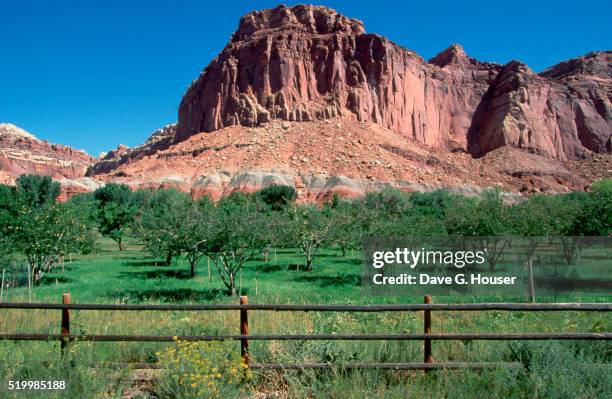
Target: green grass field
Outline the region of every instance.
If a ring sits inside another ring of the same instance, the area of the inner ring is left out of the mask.
[[[254,372],[253,377],[230,394],[235,397],[374,398],[468,398],[472,397],[599,398],[612,397],[612,345],[607,342],[536,342],[438,341],[433,344],[434,361],[520,362],[527,367],[515,369],[503,368],[487,371],[398,372],[394,371],[344,371],[340,368],[327,371]],[[196,279],[190,279],[187,262],[179,258],[169,266],[159,266],[137,243],[129,242],[126,251],[119,252],[112,241],[100,240],[97,253],[77,257],[65,264],[65,270],[45,275],[42,285],[32,289],[32,302],[60,302],[62,293],[70,292],[73,303],[234,303],[238,300],[227,296],[213,266],[210,280],[206,260],[201,261]],[[157,362],[160,352],[176,344],[78,342],[70,346],[70,352],[61,360],[58,342],[0,342],[0,397],[25,397],[24,392],[8,391],[8,380],[67,380],[67,389],[62,392],[27,392],[27,397],[93,398],[148,397],[144,394],[125,397],[133,385],[130,369],[104,367],[104,362]],[[291,250],[272,251],[268,263],[259,258],[248,262],[238,280],[238,289],[253,303],[315,303],[358,304],[423,302],[421,297],[364,297],[360,290],[361,254],[356,252],[343,258],[337,250],[326,250],[315,260],[314,271],[296,270],[304,261]],[[239,312],[140,312],[72,311],[71,328],[73,333],[166,335],[239,334]],[[251,334],[328,333],[408,333],[422,331],[422,313],[320,313],[254,311],[249,313]],[[492,312],[433,312],[433,332],[612,332],[610,314],[587,312]],[[422,342],[251,341],[251,351],[254,361],[287,363],[310,362],[422,362]],[[59,333],[60,311],[2,310],[0,314],[0,332]],[[436,303],[521,301],[525,298],[475,297],[433,297]],[[4,301],[28,302],[28,288],[17,288],[4,293]],[[611,302],[612,296],[559,297],[556,301]],[[183,392],[153,387],[149,390],[159,397],[187,397]],[[222,344],[223,351],[239,353],[239,343]]]

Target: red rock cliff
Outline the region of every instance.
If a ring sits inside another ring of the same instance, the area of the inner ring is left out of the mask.
[[[341,117],[376,123],[432,147],[468,151],[477,157],[501,146],[517,147],[562,160],[579,158],[589,151],[610,152],[612,130],[610,52],[596,53],[563,63],[537,75],[520,63],[512,62],[505,66],[477,61],[468,57],[459,46],[453,45],[428,62],[381,36],[366,33],[362,23],[324,7],[299,5],[294,7],[282,7],[249,13],[242,18],[230,42],[193,83],[181,102],[175,140],[181,141],[199,132],[207,132],[234,125],[255,126],[271,120],[304,121]]]

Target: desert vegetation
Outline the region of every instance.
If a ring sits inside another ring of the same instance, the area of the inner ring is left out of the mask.
[[[501,194],[492,190],[479,197],[462,197],[443,190],[409,194],[387,189],[350,202],[337,198],[319,206],[297,204],[290,188],[276,187],[252,194],[234,194],[215,203],[205,198],[195,201],[189,195],[173,190],[131,192],[126,186],[111,184],[91,194],[79,195],[64,203],[57,203],[57,188],[49,178],[23,176],[14,187],[0,186],[0,269],[4,270],[3,302],[58,302],[62,292],[70,292],[75,303],[237,303],[236,294],[248,295],[252,303],[410,303],[422,301],[414,297],[363,297],[360,290],[361,236],[447,235],[501,237],[508,235],[609,235],[612,224],[612,181],[597,182],[589,192],[530,197],[520,204],[504,205]],[[134,388],[129,370],[103,366],[112,362],[158,362],[164,370],[135,397],[186,398],[215,397],[355,397],[533,397],[604,398],[612,389],[609,367],[612,351],[608,342],[521,342],[453,341],[433,343],[435,361],[509,361],[522,363],[519,369],[501,368],[488,371],[444,371],[429,373],[386,371],[345,371],[342,363],[366,361],[387,362],[421,361],[421,342],[330,342],[324,341],[252,342],[251,355],[254,361],[333,363],[339,367],[324,371],[252,371],[245,377],[237,343],[191,344],[74,342],[63,359],[55,342],[0,342],[0,376],[3,381],[21,379],[66,379],[67,392],[32,393],[33,397],[118,397]],[[238,312],[140,312],[74,311],[72,328],[76,333],[177,335],[237,333]],[[252,312],[251,333],[363,333],[418,332],[423,328],[420,314],[384,313],[369,314]],[[610,317],[604,313],[511,313],[495,312],[469,313],[434,312],[434,332],[504,331],[509,332],[610,332]],[[0,332],[58,332],[59,311],[33,311],[1,310]],[[434,297],[435,302],[526,301],[526,297],[456,297]],[[542,298],[538,300],[610,302],[610,295],[582,297]],[[0,386],[0,397],[15,395]]]

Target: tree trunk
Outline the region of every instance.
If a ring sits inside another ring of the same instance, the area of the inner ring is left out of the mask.
[[[313,260],[311,256],[307,256],[306,261],[306,270],[308,271],[312,271],[312,264]]]
[[[172,254],[167,254],[166,256],[165,265],[168,266],[171,264],[172,258]]]
[[[41,267],[34,267],[32,270],[31,276],[33,281],[33,285],[35,286],[39,286],[40,285],[40,281],[42,277]]]
[[[235,283],[235,277],[233,273],[229,273],[229,291],[231,296],[237,296],[237,293]]]
[[[342,255],[342,257],[346,257],[346,249],[345,247],[341,247]]]
[[[196,261],[190,261],[190,277],[193,278],[195,277],[196,271]]]

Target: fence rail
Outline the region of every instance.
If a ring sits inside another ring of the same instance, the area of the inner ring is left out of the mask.
[[[221,341],[230,340],[269,341],[278,340],[282,341],[297,340],[326,340],[330,341],[341,340],[349,340],[353,341],[364,340],[406,341],[413,340],[533,340],[612,340],[612,333],[482,333],[419,334],[320,334],[266,335],[201,335],[179,336],[141,335],[97,335],[93,334],[77,335],[45,334],[10,334],[0,333],[0,340],[52,341],[57,340],[79,341],[134,342],[171,342],[177,339],[183,341]]]
[[[548,304],[528,303],[475,303],[453,304],[398,304],[376,305],[334,305],[312,304],[299,305],[287,304],[206,304],[181,305],[141,304],[75,304],[53,303],[0,303],[0,309],[33,309],[44,310],[48,309],[95,310],[140,311],[215,311],[248,310],[287,311],[322,312],[375,312],[398,311],[422,311],[426,310],[437,311],[566,311],[612,311],[612,303],[552,303]]]
[[[70,304],[70,294],[62,294],[62,304],[44,303],[0,303],[0,309],[16,309],[61,310],[61,334],[15,333],[0,333],[0,340],[27,341],[60,341],[62,354],[71,341],[132,342],[171,342],[177,339],[187,341],[219,341],[230,340],[241,341],[241,357],[251,368],[262,369],[327,369],[337,367],[348,369],[424,370],[451,369],[483,369],[495,367],[517,367],[516,363],[433,362],[432,341],[449,340],[612,340],[612,332],[594,333],[432,333],[431,311],[535,311],[539,312],[558,311],[578,311],[607,312],[612,311],[612,303],[566,303],[544,304],[489,303],[485,304],[432,304],[430,296],[425,296],[425,304],[353,305],[326,305],[318,304],[296,305],[272,304],[249,304],[246,296],[240,297],[240,304],[155,305],[103,304]],[[98,335],[92,334],[78,335],[70,333],[70,310],[135,311],[240,311],[240,334],[232,335],[199,335],[177,336],[133,335]],[[249,341],[270,341],[273,340],[328,340],[373,341],[371,340],[423,341],[423,363],[352,363],[339,365],[324,363],[282,364],[249,362]],[[249,335],[248,311],[361,312],[406,312],[423,311],[423,333],[391,334],[273,334]]]

